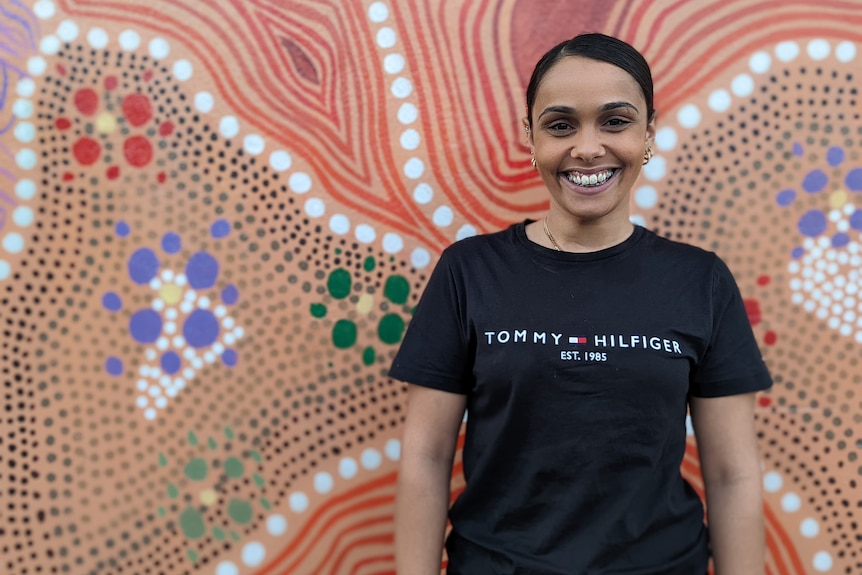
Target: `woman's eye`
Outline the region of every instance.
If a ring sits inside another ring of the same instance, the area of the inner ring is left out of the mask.
[[[623,127],[631,123],[629,120],[622,118],[613,118],[608,120],[607,124],[612,127]]]
[[[548,126],[549,131],[554,132],[562,132],[570,130],[572,127],[571,125],[565,122],[555,122]]]

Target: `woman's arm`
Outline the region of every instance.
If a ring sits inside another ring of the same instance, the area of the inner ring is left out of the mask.
[[[754,393],[723,397],[707,398],[691,397],[691,414],[699,451],[703,476],[706,488],[708,521],[716,575],[763,575],[765,566],[765,552],[761,469],[754,420]]]
[[[450,494],[451,471],[458,437],[466,405],[466,396],[413,385],[408,386],[408,402],[406,420],[403,432],[400,466],[397,485],[395,519],[396,568],[398,575],[439,575]]]

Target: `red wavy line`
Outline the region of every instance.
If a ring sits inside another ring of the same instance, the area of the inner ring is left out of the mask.
[[[333,560],[336,561],[329,573],[338,573],[348,554],[357,549],[368,544],[394,544],[394,534],[390,533],[365,537],[353,541],[341,549],[337,556],[331,556],[332,551],[339,548],[339,545],[347,535],[381,523],[391,524],[394,517],[390,514],[385,516],[357,523],[351,526],[347,529],[342,529],[338,534],[333,544],[328,551],[325,560],[315,568],[311,573],[323,573],[328,563]]]

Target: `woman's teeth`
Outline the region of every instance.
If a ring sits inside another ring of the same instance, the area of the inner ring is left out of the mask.
[[[585,187],[596,186],[603,184],[614,174],[615,170],[607,170],[597,173],[588,175],[575,172],[566,173],[565,177],[569,181],[577,185]]]

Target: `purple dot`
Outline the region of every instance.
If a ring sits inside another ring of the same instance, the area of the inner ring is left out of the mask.
[[[130,228],[125,221],[118,221],[115,226],[115,232],[118,236],[123,238],[128,236],[130,233]]]
[[[850,217],[849,222],[852,229],[858,230],[862,231],[862,209],[857,209]]]
[[[130,332],[133,338],[140,343],[151,343],[156,341],[160,335],[162,330],[162,318],[158,313],[151,309],[143,309],[132,315],[130,322]]]
[[[844,150],[840,147],[834,146],[829,148],[827,152],[827,160],[830,166],[836,167],[843,162],[845,155]]]
[[[804,255],[805,251],[802,247],[796,247],[792,250],[791,255],[794,259],[798,259]]]
[[[798,230],[804,235],[811,237],[817,236],[823,233],[827,226],[827,221],[826,217],[821,211],[815,210],[809,211],[801,217],[798,223]]]
[[[798,143],[794,143],[793,146],[792,151],[795,156],[802,156],[803,154],[803,149],[802,145]]]
[[[170,254],[174,254],[180,251],[181,247],[181,239],[179,235],[173,232],[169,232],[163,236],[162,241],[162,248],[165,252]]]
[[[848,173],[845,179],[845,184],[851,191],[856,192],[862,191],[862,168],[855,168]]]
[[[845,233],[836,233],[832,238],[832,246],[838,248],[845,246],[850,242],[850,236]]]
[[[777,203],[781,206],[787,206],[791,204],[795,201],[796,197],[796,191],[791,189],[786,189],[779,192],[776,198]]]
[[[181,364],[181,358],[175,351],[169,351],[162,355],[160,362],[163,370],[168,374],[173,374],[180,370]]]
[[[117,376],[123,374],[123,361],[116,357],[112,356],[107,358],[105,365],[105,369],[110,375]]]
[[[228,305],[232,305],[236,303],[238,299],[238,291],[235,285],[231,284],[223,289],[221,293],[221,299],[224,303]]]
[[[189,281],[189,285],[195,289],[206,289],[215,286],[219,271],[219,265],[216,259],[206,252],[198,252],[191,257],[186,266],[186,275]]]
[[[119,311],[122,307],[122,302],[119,296],[114,292],[108,292],[103,295],[102,300],[102,305],[108,310],[114,312]]]
[[[828,177],[822,170],[816,169],[808,173],[803,180],[802,187],[809,193],[816,193],[821,191],[825,187],[828,182]]]
[[[232,349],[226,349],[222,355],[222,359],[225,365],[229,367],[232,367],[236,365],[238,358],[237,352]]]
[[[201,309],[196,309],[188,316],[183,325],[183,335],[187,343],[193,347],[198,348],[206,347],[214,343],[218,339],[220,329],[218,321],[212,312]]]
[[[211,227],[211,235],[215,238],[219,239],[227,236],[230,232],[230,225],[227,220],[221,219],[213,223]]]
[[[159,267],[159,261],[155,253],[150,248],[140,248],[132,254],[128,262],[128,269],[131,279],[138,284],[145,284],[155,277]]]

